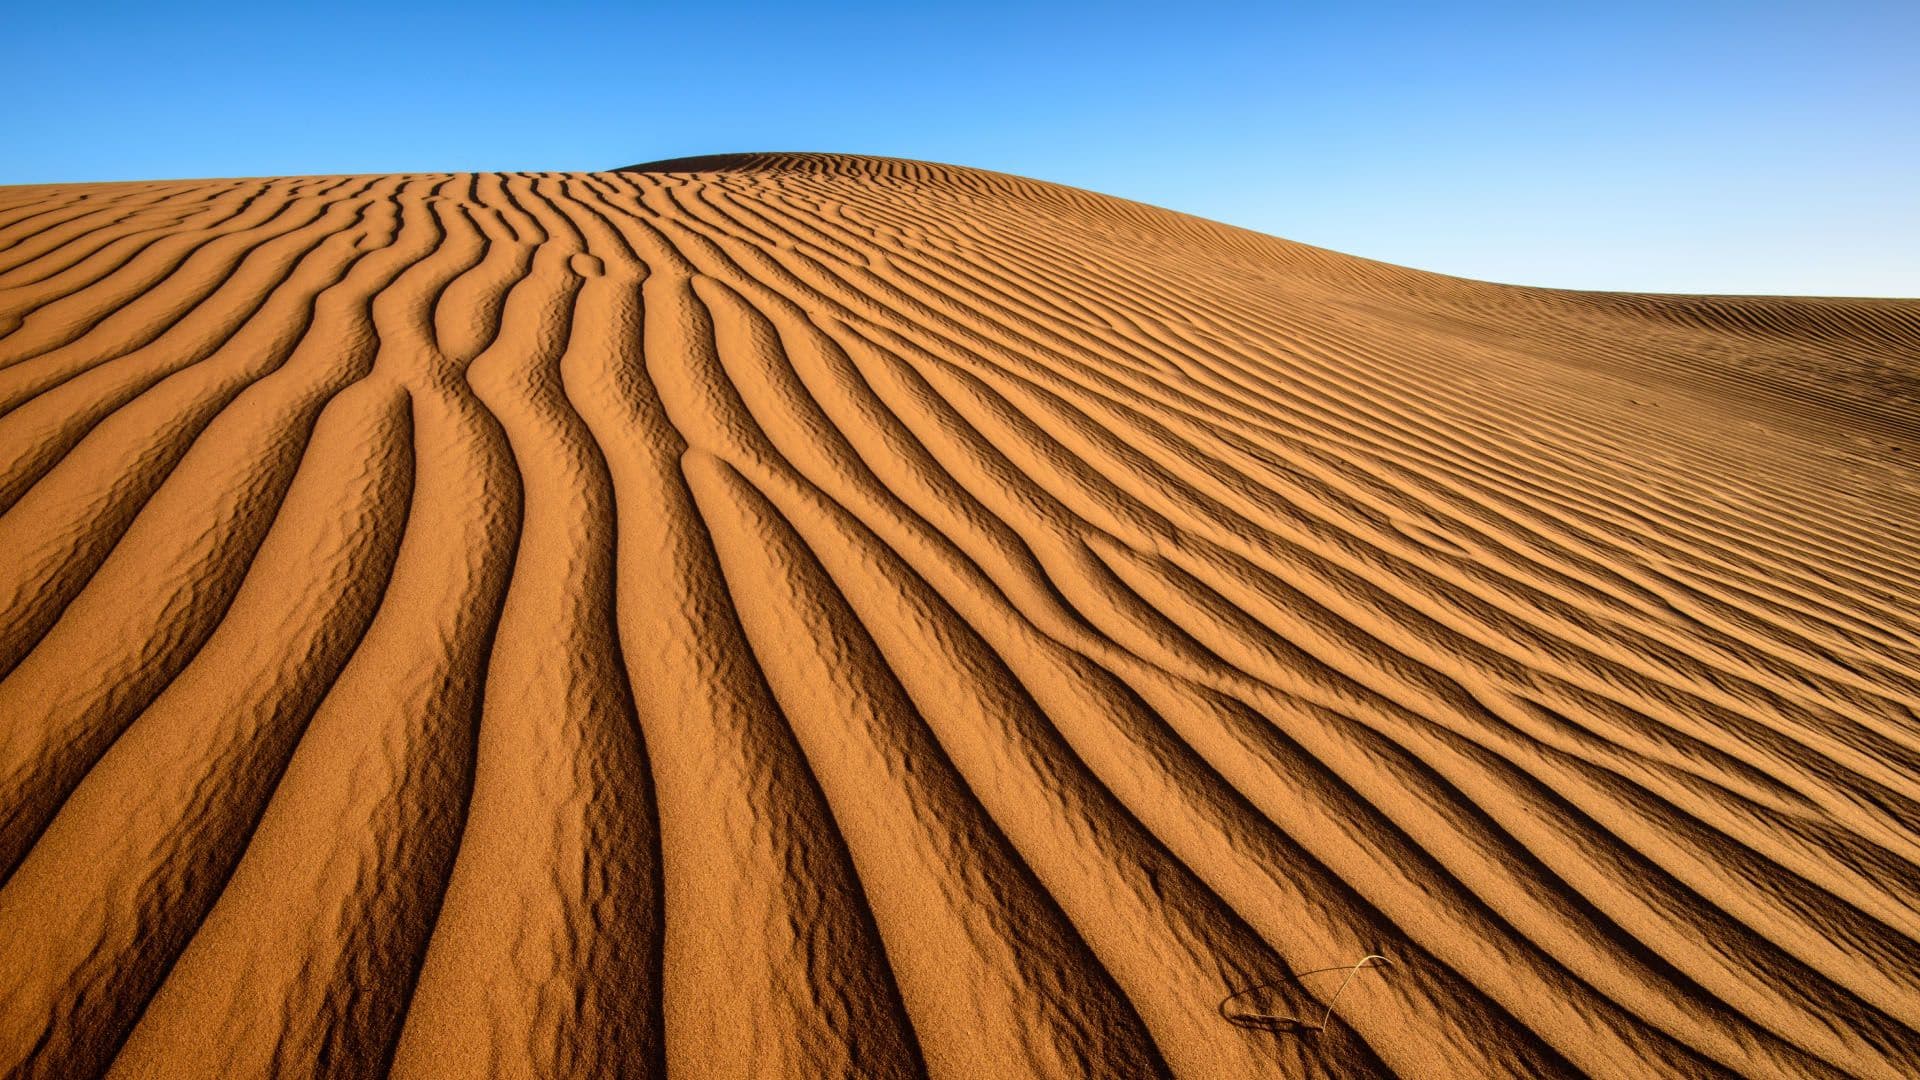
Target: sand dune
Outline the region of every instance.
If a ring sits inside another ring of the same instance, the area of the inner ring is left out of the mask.
[[[1920,302],[1592,295],[1481,284],[1372,263],[1106,197],[969,169],[826,155],[740,155],[590,174],[370,176],[0,188],[0,1073],[17,1077],[408,1076],[1916,1077],[1920,1061]]]

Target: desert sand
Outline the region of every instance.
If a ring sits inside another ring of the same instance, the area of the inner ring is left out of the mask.
[[[833,155],[728,155],[593,174],[347,176],[0,188],[0,1074],[19,1077],[476,1076],[870,1077],[1914,1077],[1920,1057],[1920,302],[1584,294],[1478,283],[1371,262],[1092,193],[963,168]]]

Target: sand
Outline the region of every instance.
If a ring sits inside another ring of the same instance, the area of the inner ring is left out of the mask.
[[[964,168],[828,155],[734,155],[587,174],[357,176],[0,188],[0,1074],[23,1077],[409,1076],[940,1077],[1913,1077],[1920,1062],[1920,302],[1600,295],[1482,284],[1378,264],[1099,195]]]

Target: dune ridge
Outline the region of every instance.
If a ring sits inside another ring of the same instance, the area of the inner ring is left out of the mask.
[[[0,188],[0,1073],[18,1077],[328,1075],[1910,1077],[1920,1069],[1920,302],[1577,293],[1477,283],[1375,263],[1091,193],[947,165],[836,155],[756,153],[653,163],[615,172],[321,177]],[[1225,1001],[1251,1015],[1330,1017],[1320,1031],[1232,1022]]]

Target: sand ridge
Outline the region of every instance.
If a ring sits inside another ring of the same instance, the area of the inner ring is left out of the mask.
[[[340,1076],[1915,1076],[1920,1062],[1920,302],[1581,294],[1470,282],[1370,262],[1091,193],[947,165],[833,155],[759,154],[670,161],[608,173],[367,176],[0,188],[0,1073],[25,1077]]]

